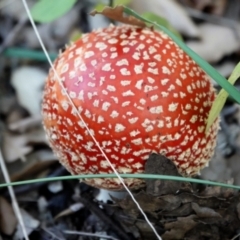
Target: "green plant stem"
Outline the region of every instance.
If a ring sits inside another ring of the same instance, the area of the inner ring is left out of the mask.
[[[188,182],[202,184],[207,185],[218,186],[222,187],[235,189],[240,190],[240,186],[210,181],[191,178],[178,177],[174,176],[163,175],[149,174],[118,174],[123,178],[129,178],[150,179],[155,179],[180,181],[181,182]],[[64,176],[58,177],[44,178],[21,181],[20,181],[8,183],[4,183],[0,184],[0,188],[9,186],[13,186],[43,182],[47,182],[63,180],[80,179],[101,178],[116,178],[118,177],[114,174],[87,174],[89,175],[84,175]]]

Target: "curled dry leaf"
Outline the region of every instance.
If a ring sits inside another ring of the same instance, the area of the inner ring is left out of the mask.
[[[122,6],[117,6],[113,8],[109,7],[106,7],[102,10],[104,11],[99,12],[95,10],[90,13],[93,17],[94,16],[97,14],[101,14],[113,20],[121,22],[127,24],[129,24],[141,27],[146,27],[146,24],[142,21],[132,16],[124,16],[124,7]]]
[[[2,197],[0,197],[0,231],[5,234],[8,235],[12,235],[17,225],[17,219],[14,213],[13,209],[11,205],[7,200]]]
[[[198,217],[205,218],[221,218],[221,215],[212,209],[211,209],[207,207],[201,207],[196,203],[192,202],[194,203],[191,203],[192,209],[194,210]]]

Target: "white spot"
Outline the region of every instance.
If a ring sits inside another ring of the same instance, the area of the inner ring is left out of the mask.
[[[122,107],[128,106],[130,103],[130,101],[126,101],[122,103]]]
[[[128,121],[132,124],[136,123],[138,121],[138,117],[136,117],[128,119]]]
[[[97,60],[92,60],[91,63],[92,66],[96,66],[97,64]]]
[[[118,98],[113,96],[111,97],[116,104],[118,103]]]
[[[149,68],[146,70],[150,73],[154,73],[152,74],[158,75],[159,74],[158,69],[159,68]]]
[[[124,53],[128,53],[130,49],[131,48],[125,47],[124,46],[123,51]]]
[[[118,55],[118,53],[117,52],[113,52],[110,57],[112,59],[116,58]]]
[[[103,54],[102,52],[102,57],[107,57],[108,55],[105,51]]]
[[[176,111],[177,107],[178,107],[178,103],[171,103],[170,105],[169,103],[168,110],[172,112]]]
[[[147,77],[148,82],[151,84],[153,84],[155,81],[153,78],[149,77]]]
[[[139,64],[141,65],[136,65],[134,66],[134,70],[136,74],[139,74],[143,73],[142,68],[143,68],[143,64]]]
[[[84,113],[86,117],[91,118],[91,114],[89,110],[86,110],[85,113]]]
[[[122,93],[122,96],[126,97],[129,96],[134,96],[135,94],[130,90],[127,91]]]
[[[94,55],[94,52],[92,51],[87,51],[86,53],[85,51],[84,58],[86,58],[86,59]]]
[[[172,83],[168,89],[168,91],[171,91],[175,89],[175,87]]]
[[[107,45],[105,43],[101,42],[97,42],[95,46],[97,48],[101,51],[107,48]]]
[[[87,159],[85,155],[86,154],[81,153],[80,156],[80,157],[84,164],[88,163],[87,162]]]
[[[61,68],[61,72],[60,73],[62,74],[68,71],[69,67],[69,64],[63,64],[65,65]]]
[[[118,66],[127,65],[129,65],[129,63],[127,59],[123,59],[116,62],[117,67]]]
[[[137,136],[140,132],[139,130],[132,130],[134,131],[130,132],[130,136],[133,137]]]
[[[70,98],[76,98],[76,93],[71,91],[69,94]]]
[[[151,67],[154,67],[158,64],[155,62],[151,62],[147,64]]]
[[[158,99],[158,95],[154,95],[150,97],[151,101],[154,101]]]
[[[98,116],[97,122],[99,123],[104,122],[104,118],[102,116]]]
[[[94,108],[95,107],[98,107],[99,105],[99,100],[97,100],[95,99],[93,103]]]
[[[127,116],[132,116],[134,114],[130,111],[129,111],[127,112],[126,113]]]
[[[114,44],[118,42],[118,39],[114,38],[111,39],[110,40],[109,38],[108,43],[113,44]]]
[[[104,95],[108,95],[108,92],[106,90],[102,90],[102,92]]]
[[[115,132],[119,132],[124,131],[126,127],[123,125],[119,123],[118,122],[115,126]]]
[[[156,48],[155,48],[152,46],[150,46],[149,49],[149,53],[152,54],[156,52],[157,52]]]
[[[116,88],[114,86],[110,85],[108,85],[107,88],[107,90],[111,92],[116,91]]]
[[[108,64],[105,64],[102,68],[103,71],[110,71],[111,69],[111,63],[106,63]]]
[[[79,69],[82,71],[86,71],[87,69],[86,65],[83,63],[81,64]]]
[[[141,90],[142,88],[143,80],[138,80],[135,86],[137,89]]]
[[[131,141],[131,142],[136,145],[140,145],[143,144],[142,139],[143,138],[138,138]]]
[[[102,106],[102,110],[107,111],[111,104],[108,102],[104,102]]]
[[[135,52],[133,55],[133,59],[138,60],[140,59],[140,53],[139,52]]]
[[[187,91],[190,93],[193,93],[191,86],[188,85],[187,87]]]
[[[97,85],[94,83],[90,82],[89,81],[87,85],[90,87],[95,87]]]
[[[187,78],[187,75],[183,73],[181,73],[180,76],[183,80]]]
[[[78,99],[83,100],[84,100],[84,90],[82,90],[79,92]]]
[[[179,119],[177,117],[174,121],[174,125],[176,128],[179,124]]]
[[[165,91],[161,92],[162,97],[166,97],[170,94],[167,92],[163,92]]]
[[[169,79],[163,79],[162,81],[161,79],[161,84],[164,85],[166,85],[169,81]]]
[[[158,123],[157,127],[159,128],[163,128],[164,126],[164,121],[163,120],[159,120]]]
[[[113,118],[114,118],[118,117],[119,113],[117,111],[113,110],[110,116]]]
[[[171,73],[171,71],[169,70],[170,69],[165,66],[162,67],[162,72],[163,74],[167,74],[170,75]]]
[[[141,98],[139,102],[143,105],[146,103],[146,100],[142,98]]]
[[[202,126],[198,127],[199,134],[200,133],[202,133],[204,131],[205,127],[206,126]]]
[[[163,112],[163,110],[162,106],[158,106],[156,107],[151,107],[149,110],[150,112],[154,114],[158,114]]]
[[[157,61],[161,61],[161,55],[160,54],[156,54],[156,56],[155,54],[153,58],[157,60]]]
[[[124,86],[130,85],[131,81],[127,80],[123,80],[122,82],[121,80],[121,85]]]
[[[155,128],[151,125],[149,125],[148,127],[147,125],[146,132],[149,132],[153,130]]]
[[[132,165],[132,166],[137,169],[139,169],[143,167],[144,166],[140,163],[138,162]]]
[[[186,97],[186,94],[184,92],[180,92],[180,97],[182,98]]]
[[[185,109],[190,110],[191,108],[191,104],[186,104]]]
[[[124,68],[120,69],[120,71],[123,76],[130,75],[130,71],[127,70],[127,68]]]

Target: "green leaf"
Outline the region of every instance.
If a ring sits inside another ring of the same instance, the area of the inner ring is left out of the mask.
[[[32,7],[31,12],[31,14],[34,20],[41,23],[48,23],[52,21],[57,19],[69,11],[73,6],[76,2],[78,0],[40,0]]]
[[[208,63],[192,50],[186,45],[185,45],[183,41],[179,40],[173,33],[163,26],[162,26],[147,19],[139,15],[134,11],[127,7],[124,7],[124,13],[135,17],[143,21],[155,26],[160,29],[164,32],[175,41],[176,44],[180,47],[193,59],[194,59],[197,64],[211,77],[223,88],[229,93],[236,102],[240,104],[240,92],[233,86],[215,69]]]
[[[218,117],[229,95],[230,94],[223,89],[222,89],[217,96],[212,106],[208,117],[207,124],[205,131],[205,133],[207,133],[217,117]],[[230,77],[229,78],[228,82],[233,85],[240,76],[240,61],[234,69]]]
[[[174,27],[164,18],[151,12],[146,12],[141,15],[142,17],[158,24],[162,26],[163,26],[169,30],[174,34],[181,40],[182,40],[182,37]]]

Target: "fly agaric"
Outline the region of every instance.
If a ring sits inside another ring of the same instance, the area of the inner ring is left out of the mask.
[[[216,143],[216,138],[219,126],[219,118],[214,123],[205,135],[206,121],[212,104],[215,98],[215,92],[208,76],[197,64],[164,33],[151,29],[128,25],[120,26],[112,26],[94,31],[85,35],[70,46],[58,57],[54,64],[58,78],[51,69],[45,85],[43,100],[43,122],[51,147],[63,165],[73,174],[83,174],[112,173],[113,171],[88,132],[66,95],[67,92],[72,101],[93,135],[111,162],[119,173],[143,173],[145,162],[151,153],[160,153],[174,162],[180,174],[190,176],[197,174],[203,167],[207,165],[213,154]],[[118,179],[86,179],[85,182],[95,187],[113,190],[122,190],[123,186]],[[130,187],[136,187],[143,182],[139,179],[125,179],[126,185]],[[61,88],[59,77],[66,91]]]

